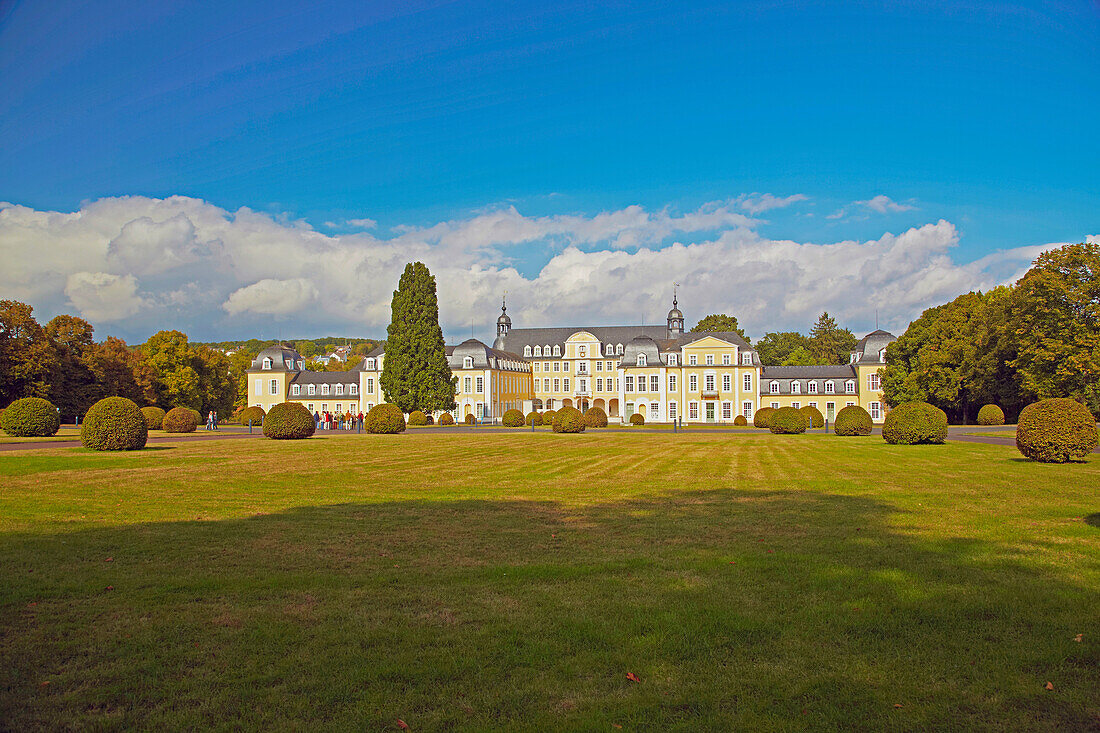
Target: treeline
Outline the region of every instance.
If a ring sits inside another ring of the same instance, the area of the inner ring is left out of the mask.
[[[256,339],[216,342],[195,342],[195,345],[205,346],[223,351],[233,351],[242,349],[256,354],[263,349],[276,344],[285,342],[293,344],[298,352],[306,359],[322,356],[332,353],[335,349],[346,346],[351,348],[351,355],[364,355],[379,345],[385,342],[376,340],[327,336],[313,339],[302,339],[289,341],[283,340],[266,340]]]
[[[798,332],[769,332],[754,345],[764,365],[769,366],[847,364],[850,359],[850,354],[858,342],[850,330],[841,328],[827,312],[823,312],[811,328],[808,336]],[[692,330],[696,332],[735,332],[751,343],[735,317],[725,314],[712,314],[701,319]]]
[[[0,302],[0,407],[22,397],[43,397],[58,407],[65,422],[84,415],[90,406],[105,396],[124,396],[141,405],[154,405],[167,410],[180,405],[205,413],[213,409],[223,416],[231,414],[245,386],[245,372],[254,356],[242,351],[230,358],[218,350],[189,342],[186,335],[178,331],[160,331],[138,347],[112,336],[96,343],[91,323],[70,315],[59,315],[42,327],[33,316],[32,306],[7,299]]]
[[[961,295],[949,303],[926,310],[887,351],[882,385],[886,401],[893,406],[911,400],[927,401],[944,410],[955,422],[971,422],[984,403],[1000,405],[1011,423],[1025,405],[1042,398],[1067,397],[1081,401],[1100,419],[1100,242],[1069,245],[1041,254],[1027,273],[1015,285]]]

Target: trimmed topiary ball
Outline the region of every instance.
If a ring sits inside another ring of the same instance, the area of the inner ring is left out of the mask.
[[[47,400],[40,398],[30,397],[16,400],[9,405],[0,416],[0,426],[9,435],[17,437],[44,437],[56,434],[60,426],[60,419],[59,414],[55,406]]]
[[[428,424],[426,416],[422,411],[416,410],[409,414],[408,421],[408,426],[424,426]]]
[[[509,409],[504,414],[502,418],[502,424],[506,427],[524,427],[525,423],[524,414],[519,409]]]
[[[887,443],[907,445],[916,444],[943,444],[947,434],[947,417],[943,411],[926,402],[908,402],[897,406],[887,414],[882,430],[883,438]]]
[[[769,428],[771,416],[776,412],[776,408],[764,407],[756,411],[753,421],[754,427],[761,428]]]
[[[543,417],[538,411],[530,411],[525,417],[525,422],[529,427],[530,425],[539,426],[543,425]]]
[[[265,437],[277,440],[292,440],[308,438],[315,434],[316,424],[312,414],[305,405],[297,402],[285,402],[273,406],[266,415],[263,424],[263,433]]]
[[[256,406],[252,406],[241,410],[237,417],[240,424],[246,426],[250,424],[254,426],[261,426],[266,414],[262,407]]]
[[[552,425],[554,418],[556,414],[555,410],[551,409],[545,411],[542,415],[543,423],[545,425]]]
[[[748,422],[744,415],[738,415],[734,418],[733,425],[739,427],[743,427],[748,425]]]
[[[807,428],[822,428],[824,425],[824,417],[818,409],[812,406],[807,405],[799,409],[807,421]]]
[[[397,434],[406,430],[404,415],[398,406],[388,403],[383,403],[372,408],[365,418],[365,423],[368,433],[377,434]]]
[[[800,409],[792,407],[782,407],[774,412],[770,417],[768,427],[773,434],[800,434],[805,432],[807,428],[806,418]]]
[[[606,414],[602,408],[593,406],[584,413],[585,423],[587,427],[598,428],[608,427],[608,419]]]
[[[583,433],[586,427],[583,414],[578,410],[572,407],[563,407],[555,413],[553,421],[553,432],[558,433]]]
[[[836,415],[834,421],[833,430],[836,435],[843,436],[862,436],[870,434],[873,424],[870,414],[863,408],[857,405],[843,407]]]
[[[998,405],[988,404],[979,409],[977,420],[978,425],[1005,425],[1005,416],[1003,411]]]
[[[451,426],[455,424],[455,421],[452,415],[448,412],[443,412],[440,417],[438,423],[441,426]]]
[[[146,444],[148,433],[145,419],[136,403],[126,398],[116,396],[102,399],[93,405],[88,411],[81,429],[81,441],[84,447],[95,450],[141,450]]]
[[[471,413],[469,413],[464,416],[463,423],[468,426],[472,426],[476,424],[477,418]]]
[[[1027,458],[1044,463],[1064,463],[1087,455],[1098,446],[1097,422],[1090,411],[1080,403],[1068,397],[1043,400],[1026,406],[1021,412],[1017,421],[1016,442],[1019,451]]]
[[[195,431],[197,427],[197,421],[195,417],[195,411],[184,407],[175,407],[168,411],[165,415],[162,421],[162,427],[165,432],[174,433],[190,433]]]
[[[205,424],[205,419],[201,413],[198,410],[190,409],[190,411],[193,415],[195,419],[196,425]]]
[[[157,430],[162,429],[163,421],[166,415],[164,410],[155,406],[141,407],[141,411],[146,421],[147,428],[150,430]]]
[[[636,426],[645,426],[645,418],[642,414],[638,413],[632,413],[629,419],[629,424]]]

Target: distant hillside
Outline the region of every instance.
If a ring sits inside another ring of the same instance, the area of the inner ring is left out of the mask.
[[[321,337],[310,339],[255,339],[215,342],[192,342],[223,351],[234,350],[244,350],[254,354],[269,346],[282,342],[291,343],[306,359],[331,353],[335,348],[347,346],[352,348],[352,354],[365,354],[385,341],[383,340],[342,337]]]

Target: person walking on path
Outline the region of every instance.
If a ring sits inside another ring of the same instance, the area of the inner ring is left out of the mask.
[[[213,428],[216,432],[218,429],[218,416],[217,411],[213,411]]]
[[[209,411],[207,416],[206,425],[206,430],[213,430],[213,411]]]

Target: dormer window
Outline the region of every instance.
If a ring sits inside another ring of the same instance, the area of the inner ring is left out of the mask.
[[[801,386],[800,382],[796,380],[791,380],[791,394],[799,394],[801,391]]]
[[[298,360],[297,363],[297,368],[299,371],[304,369],[304,361],[302,360]]]
[[[271,369],[272,363],[271,359],[265,357],[262,362],[262,369],[267,370]]]
[[[671,366],[677,366],[678,362],[678,357],[676,353],[671,353],[667,355],[668,365]]]
[[[358,385],[353,383],[349,385],[349,394],[353,395],[357,395],[358,393]]]
[[[835,386],[833,380],[825,381],[825,394],[835,394]]]
[[[315,395],[316,393],[316,385],[312,384],[308,384],[307,391],[308,395]]]
[[[852,352],[850,355],[850,363],[855,363],[859,357],[859,353],[857,352]]]
[[[463,369],[473,369],[473,357],[469,356],[465,356],[463,360]]]
[[[532,356],[532,351],[530,345],[526,345],[524,348],[524,357],[528,357]]]
[[[845,384],[845,392],[851,394],[855,392],[855,384],[854,380],[848,380]]]
[[[335,386],[335,394],[339,396],[343,394],[343,386],[342,384],[338,384],[336,385]]]
[[[616,349],[615,353],[618,355],[622,355],[623,353],[623,346],[621,343],[616,345]]]
[[[642,367],[647,366],[646,354],[639,354],[637,358],[637,366]]]
[[[370,370],[375,370],[375,358],[368,358],[366,361],[366,368]]]
[[[811,394],[818,394],[818,385],[816,381],[811,381],[808,385],[808,392]]]
[[[885,357],[886,349],[884,348],[879,351],[879,359],[880,363],[885,361]]]
[[[753,362],[751,353],[743,353],[741,356],[741,361],[742,365],[747,366],[751,366]]]
[[[543,348],[543,355],[546,356],[551,356],[551,349],[550,345],[545,345]]]
[[[560,356],[561,353],[559,345],[554,345],[553,350],[553,355],[556,356]]]
[[[289,370],[293,370],[294,366],[293,365],[293,360],[289,359],[284,360],[285,367]]]
[[[327,384],[323,384],[321,387],[321,394],[324,395],[329,395],[330,393],[330,386]]]
[[[292,395],[296,396],[300,395],[300,385],[294,384],[296,385],[292,385],[291,392]]]
[[[535,346],[534,349],[534,356],[537,357],[541,357],[542,355],[542,350],[540,346]]]
[[[779,394],[780,390],[780,385],[778,381],[771,381],[769,386],[771,394]]]

